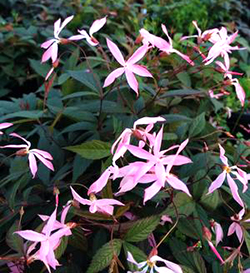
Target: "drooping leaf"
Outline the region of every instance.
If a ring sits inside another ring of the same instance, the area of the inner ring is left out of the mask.
[[[23,253],[23,241],[22,237],[17,234],[13,233],[16,231],[20,230],[22,228],[19,226],[19,222],[20,221],[16,220],[8,231],[6,237],[6,242],[11,249],[16,251],[21,254]]]
[[[193,137],[199,135],[205,127],[206,120],[205,119],[205,112],[201,113],[200,115],[193,119],[193,120],[190,125],[189,132],[189,137]]]
[[[55,253],[55,257],[58,259],[62,256],[66,249],[68,244],[68,236],[64,236],[64,238],[63,236],[60,242],[60,245],[56,248]]]
[[[144,218],[135,222],[133,225],[124,236],[124,240],[128,242],[139,242],[147,238],[151,232],[153,232],[159,223],[160,219],[161,218],[157,215],[158,216],[153,216]]]
[[[105,142],[98,140],[91,140],[93,141],[86,142],[79,145],[66,147],[64,148],[68,150],[74,152],[78,154],[84,158],[93,160],[100,159],[104,158],[110,155],[110,150],[111,146],[110,143]]]
[[[114,256],[114,255],[119,256],[122,245],[122,240],[118,239],[114,239],[102,246],[96,253],[93,258],[89,267],[87,271],[87,273],[95,273],[100,271],[104,269],[109,266]]]

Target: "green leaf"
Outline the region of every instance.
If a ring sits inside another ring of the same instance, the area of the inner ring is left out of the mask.
[[[21,254],[22,252],[23,254],[23,241],[22,237],[17,234],[14,234],[14,232],[20,230],[21,228],[18,223],[17,219],[8,231],[6,237],[6,242],[7,244],[11,249],[16,251]]]
[[[161,213],[162,215],[166,214],[172,217],[176,217],[176,213],[175,208],[176,208],[179,214],[184,214],[185,216],[189,216],[195,209],[195,203],[192,198],[187,195],[187,194],[180,192],[178,192],[175,196],[173,201],[174,201],[175,206],[172,204],[171,204]]]
[[[109,266],[114,256],[114,255],[119,256],[122,245],[122,240],[118,239],[115,239],[111,241],[102,246],[97,252],[94,256],[89,267],[87,271],[87,273],[95,273],[100,271]]]
[[[86,237],[85,237],[83,229],[80,227],[74,227],[76,228],[72,229],[72,234],[73,235],[69,236],[69,244],[76,248],[80,249],[82,251],[87,251],[88,247],[88,242]]]
[[[150,233],[153,232],[159,223],[160,219],[160,216],[156,215],[158,216],[153,216],[141,219],[141,220],[136,221],[133,225],[125,235],[124,240],[128,242],[139,242],[147,238]]]
[[[55,251],[55,255],[56,259],[58,259],[62,256],[66,249],[68,244],[68,236],[64,236],[60,241],[60,245],[57,247]]]
[[[180,81],[185,87],[191,87],[191,80],[189,74],[185,71],[183,72],[181,72],[176,75],[177,77]]]
[[[92,74],[90,72],[86,72],[81,70],[80,71],[76,71],[68,70],[67,73],[74,79],[82,83],[86,86],[90,88],[92,90],[98,93],[101,86],[99,80],[98,82],[96,77],[95,79]],[[99,88],[98,87],[99,84]]]
[[[199,135],[201,133],[205,126],[206,122],[205,118],[205,114],[204,112],[200,114],[200,115],[193,119],[193,120],[190,125],[189,130],[189,137],[193,137]]]
[[[37,60],[32,59],[28,59],[30,63],[30,65],[34,71],[38,74],[43,77],[45,77],[49,70],[50,70],[50,66],[47,64],[41,64],[41,62]]]
[[[249,255],[250,253],[250,235],[247,230],[244,230],[244,237],[245,241],[248,251]]]
[[[214,211],[217,207],[220,202],[219,192],[217,191],[212,192],[214,193],[208,194],[207,193],[207,189],[203,194],[201,198],[200,202],[203,206],[211,211]]]
[[[168,91],[163,95],[160,97],[162,98],[176,96],[183,96],[198,95],[203,94],[203,92],[198,90],[188,89],[177,89],[179,90],[174,90]]]
[[[127,257],[128,252],[130,252],[136,261],[136,262],[140,262],[145,261],[147,260],[147,256],[142,250],[135,246],[127,242],[124,242],[123,245],[124,250],[125,254],[125,257]],[[136,265],[135,265],[129,262],[128,263],[129,269],[133,271],[133,272],[139,269],[138,268]]]
[[[64,148],[68,150],[74,152],[78,154],[84,158],[93,160],[100,159],[107,157],[110,155],[110,150],[111,146],[110,143],[105,142],[98,140],[91,140],[93,141],[86,142],[79,145],[66,147]]]

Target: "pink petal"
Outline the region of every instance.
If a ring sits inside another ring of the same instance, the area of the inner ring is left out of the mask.
[[[92,203],[90,200],[82,198],[81,196],[76,193],[72,187],[70,187],[71,191],[72,194],[74,199],[83,205],[91,205]]]
[[[191,197],[191,195],[187,187],[184,182],[183,182],[179,179],[173,175],[169,174],[166,178],[167,183],[173,188],[177,190],[180,190],[184,192]]]
[[[34,150],[30,150],[30,154],[34,154],[43,164],[51,170],[54,171],[54,169],[53,165],[50,161],[46,159],[38,153],[34,152]]]
[[[47,81],[53,72],[54,71],[54,67],[52,67],[47,74],[45,78],[45,81]]]
[[[133,89],[136,93],[138,97],[138,83],[135,76],[134,75],[127,67],[125,70],[125,75],[128,83],[132,90]]]
[[[220,224],[219,223],[215,223],[215,227],[216,241],[216,246],[222,241],[224,234],[223,235],[223,230]]]
[[[12,145],[13,144],[9,145],[0,146],[0,148],[28,148],[26,144],[19,144],[15,145],[15,144]]]
[[[140,148],[136,146],[132,145],[126,145],[127,149],[135,156],[139,158],[155,161],[156,160],[154,155],[153,155],[147,151]]]
[[[59,35],[63,28],[72,20],[74,16],[73,15],[68,17],[63,21],[63,22],[57,32],[57,35]]]
[[[25,239],[30,241],[37,242],[41,242],[46,240],[46,236],[40,233],[36,232],[32,230],[27,230],[23,231],[18,231],[13,233],[16,233]]]
[[[162,185],[161,185],[157,182],[154,183],[149,187],[145,189],[144,194],[144,201],[143,199],[144,204],[159,192],[162,187]]]
[[[219,260],[220,260],[221,263],[224,264],[224,260],[222,258],[219,253],[214,246],[212,242],[208,241],[208,243],[211,249]]]
[[[164,122],[166,121],[165,118],[163,118],[159,116],[160,117],[145,117],[138,119],[135,123],[134,121],[133,129],[136,129],[137,126],[140,125],[154,124],[158,122]]]
[[[98,180],[95,181],[90,187],[88,191],[88,196],[91,193],[97,193],[101,191],[106,185],[111,174],[111,172],[109,168],[105,170]]]
[[[175,49],[172,49],[171,52],[175,53],[185,60],[186,61],[191,65],[194,66],[194,62],[186,55]]]
[[[12,126],[14,125],[11,123],[0,123],[0,130],[3,129],[5,129]]]
[[[132,56],[127,60],[126,64],[129,65],[137,63],[138,61],[142,59],[147,52],[148,50],[148,46],[146,45],[144,45],[142,46],[136,50]]]
[[[49,219],[46,225],[46,236],[49,236],[54,229],[54,225],[56,220],[57,208],[57,206],[55,209],[49,218]]]
[[[179,273],[183,273],[183,272],[180,266],[174,263],[167,260],[163,259],[160,257],[156,255],[154,256],[150,259],[151,262],[155,262],[157,261],[162,262],[170,269],[172,270],[170,271],[168,272]],[[163,273],[164,273],[164,271],[160,271]],[[166,273],[169,271],[165,271]]]
[[[162,185],[163,188],[165,184],[166,176],[165,169],[162,163],[156,163],[155,168],[155,173],[157,177],[157,179],[160,185]]]
[[[208,194],[212,193],[215,190],[221,187],[221,186],[224,181],[226,176],[226,172],[224,171],[216,178],[217,179],[213,181],[208,190]]]
[[[232,84],[235,86],[236,94],[241,103],[242,107],[244,106],[245,98],[246,94],[245,96],[245,92],[241,85],[239,83],[237,79],[233,79]]]
[[[129,68],[131,71],[137,75],[144,77],[153,77],[151,73],[144,67],[143,66],[134,64],[134,65],[129,66]]]
[[[32,174],[32,178],[34,178],[37,172],[38,167],[37,166],[36,158],[35,158],[34,154],[30,153],[28,157],[29,163],[29,167]]]
[[[86,37],[82,35],[78,34],[80,35],[74,35],[68,38],[68,40],[74,40],[72,41],[76,40],[79,40],[87,38]]]
[[[53,43],[55,44],[52,44],[50,48],[51,48],[51,58],[53,63],[57,60],[58,52],[58,43]]]
[[[100,19],[94,21],[89,30],[89,32],[90,36],[91,36],[98,31],[105,25],[106,21],[106,15],[104,18]]]
[[[186,164],[192,163],[192,160],[189,158],[185,156],[179,155],[177,156],[173,155],[168,155],[163,158],[161,162],[165,165],[172,163],[173,166],[178,166]]]
[[[67,214],[71,206],[72,205],[67,205],[63,208],[61,216],[61,223],[64,224],[67,216]]]
[[[26,144],[27,142],[28,149],[29,147],[30,149],[31,143],[24,138],[19,135],[20,134],[15,133],[11,133],[10,136],[20,138],[18,139],[22,139]]]
[[[161,147],[163,135],[163,126],[162,126],[155,139],[153,150],[155,156],[159,156],[159,154]]]
[[[240,206],[244,207],[244,204],[238,193],[238,188],[236,184],[229,174],[227,174],[227,180],[231,191],[234,199]]]
[[[236,230],[237,223],[235,222],[233,222],[229,227],[227,235],[228,236],[232,235]]]
[[[117,200],[113,199],[100,199],[96,201],[96,204],[99,206],[114,205],[124,206],[125,205],[121,202]]]
[[[166,27],[164,24],[161,24],[162,29],[163,31],[166,35],[168,37],[170,46],[172,47],[172,40],[169,35]]]
[[[32,151],[39,154],[45,158],[51,160],[53,160],[53,158],[50,153],[49,153],[46,151],[45,151],[38,149],[34,149],[30,150]]]
[[[117,46],[117,45],[107,38],[106,41],[107,39],[107,45],[110,51],[117,61],[119,63],[123,66],[125,65],[125,61],[122,55],[122,54]]]
[[[243,232],[241,226],[238,224],[236,227],[236,234],[240,243],[242,242],[243,234]]]
[[[50,59],[51,58],[53,49],[51,45],[47,50],[43,53],[41,62],[43,63]]]
[[[54,37],[58,38],[58,36],[60,28],[61,22],[61,18],[59,18],[54,24]]]
[[[107,76],[107,78],[106,78],[103,86],[104,88],[108,86],[114,82],[116,78],[120,77],[124,72],[126,70],[123,68],[118,68],[116,69]]]
[[[52,44],[58,40],[55,39],[51,39],[41,44],[41,47],[46,49],[52,45]]]
[[[226,156],[225,155],[225,151],[223,147],[219,144],[220,152],[220,158],[223,163],[224,164],[226,165],[224,166],[228,166],[228,160]]]

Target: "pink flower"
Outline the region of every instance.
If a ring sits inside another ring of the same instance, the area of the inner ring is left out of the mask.
[[[59,36],[60,33],[65,26],[72,20],[74,16],[73,15],[69,17],[68,17],[61,23],[61,19],[58,19],[54,24],[54,38],[47,41],[42,44],[41,47],[47,49],[44,53],[42,57],[42,63],[45,62],[51,58],[53,64],[57,60],[58,52],[58,44],[64,42],[62,41],[66,39],[61,39]]]
[[[150,44],[154,47],[156,47],[160,50],[167,53],[168,54],[175,53],[188,62],[189,64],[194,65],[194,62],[186,55],[173,48],[172,41],[164,24],[161,25],[163,31],[167,36],[169,40],[169,42],[168,42],[165,40],[150,33],[144,29],[142,29],[141,28],[140,33],[143,38],[143,42],[145,45],[149,45]]]
[[[244,220],[242,220],[245,213],[245,209],[244,208],[238,213],[231,217],[231,220],[234,221],[229,227],[227,236],[228,235],[229,236],[236,232],[236,234],[240,243],[242,242],[243,236],[243,232],[244,230],[242,226],[241,227],[241,223],[246,222],[244,223],[249,223],[250,221],[250,219]]]
[[[149,141],[149,145],[152,147],[154,143],[155,139],[155,136],[149,133],[152,129],[155,123],[160,122],[164,122],[165,120],[164,118],[160,117],[144,117],[135,121],[132,129],[126,128],[114,143],[111,148],[111,152],[113,155],[113,163],[115,166],[115,163],[118,159],[124,155],[127,150],[127,149],[126,145],[130,144],[130,140],[132,134],[133,135],[140,139],[139,146],[141,149],[145,145],[147,140]],[[145,129],[141,128],[136,128],[140,125],[148,125]]]
[[[70,187],[74,199],[83,205],[88,205],[89,207],[90,205],[89,210],[91,213],[100,212],[106,214],[113,215],[113,211],[114,209],[113,205],[124,206],[124,204],[117,200],[111,199],[103,199],[97,200],[97,199],[94,194],[90,194],[90,199],[85,199],[76,193],[72,187]]]
[[[210,223],[211,228],[214,233],[215,233],[216,237],[216,246],[222,241],[224,234],[223,235],[223,230],[220,224],[216,222],[213,220],[211,220]]]
[[[53,158],[48,152],[38,149],[31,149],[30,151],[31,143],[24,138],[19,135],[15,133],[11,133],[10,136],[16,137],[21,139],[27,144],[14,144],[2,146],[0,146],[0,148],[23,148],[15,153],[17,154],[15,155],[23,156],[28,154],[29,166],[34,179],[38,169],[36,159],[36,157],[47,167],[51,170],[54,171],[54,169],[53,164],[49,161],[54,159]]]
[[[223,166],[223,171],[212,183],[209,188],[208,193],[209,194],[220,187],[226,178],[227,178],[228,183],[234,199],[239,204],[244,208],[244,204],[238,193],[238,187],[234,180],[230,175],[230,173],[236,176],[236,177],[243,185],[243,192],[247,191],[248,186],[248,182],[247,175],[246,173],[236,166],[234,166],[230,167],[228,164],[228,160],[226,156],[225,155],[225,151],[221,145],[219,143],[220,153],[220,158],[224,165]],[[237,171],[232,171],[235,170]]]
[[[58,261],[56,260],[54,250],[60,245],[61,237],[69,235],[69,227],[62,228],[51,234],[55,230],[54,225],[55,227],[57,208],[56,208],[48,220],[46,226],[41,233],[31,230],[18,231],[14,233],[16,233],[25,239],[31,241],[35,243],[30,246],[27,253],[29,255],[35,248],[38,242],[40,243],[40,247],[38,251],[29,258],[32,260],[40,260],[44,263],[47,268],[49,272],[51,272],[50,267],[54,269],[59,265]]]
[[[215,43],[217,41],[216,36],[219,31],[220,30],[216,28],[207,30],[202,33],[201,29],[199,28],[197,23],[196,21],[192,21],[193,24],[197,30],[198,34],[199,35],[183,36],[181,39],[181,41],[186,39],[191,38],[197,37],[198,43],[199,44],[203,41],[209,41],[213,43]]]
[[[237,46],[232,47],[230,45],[235,39],[238,34],[238,31],[237,31],[233,34],[229,36],[228,37],[227,30],[225,27],[222,27],[219,31],[216,37],[214,45],[210,48],[207,58],[204,60],[205,64],[206,65],[207,65],[213,62],[216,57],[220,56],[224,58],[225,66],[228,67],[230,66],[230,62],[228,53],[231,53],[232,50],[236,50],[243,49],[245,48],[240,48]]]
[[[104,17],[104,18],[96,20],[93,22],[89,30],[89,34],[84,30],[79,30],[77,31],[81,34],[79,35],[75,35],[70,37],[69,40],[77,40],[86,39],[86,40],[89,44],[93,46],[97,46],[99,43],[93,36],[93,34],[100,30],[105,24],[106,22],[106,17]]]
[[[14,125],[11,123],[0,123],[0,130],[8,128]],[[4,132],[0,131],[0,135],[4,134],[2,133]]]
[[[156,255],[150,257],[145,261],[137,263],[130,252],[128,252],[127,259],[129,262],[137,266],[138,270],[138,271],[135,272],[147,273],[149,269],[151,273],[157,272],[162,273],[164,272],[169,273],[181,273],[183,272],[180,266],[174,263],[164,259]],[[160,267],[155,264],[158,262],[160,262],[165,264],[165,266],[160,266]]]
[[[142,59],[147,52],[148,50],[148,46],[146,45],[142,46],[136,50],[134,54],[126,61],[125,61],[123,56],[116,44],[111,41],[107,38],[107,44],[110,51],[117,61],[122,67],[116,69],[108,75],[106,79],[105,80],[103,88],[108,86],[114,82],[116,78],[120,77],[124,72],[129,85],[136,93],[138,96],[138,83],[134,74],[144,77],[153,77],[149,71],[143,66],[135,64],[141,59]]]

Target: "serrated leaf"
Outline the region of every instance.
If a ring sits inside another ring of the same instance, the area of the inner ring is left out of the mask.
[[[206,120],[205,119],[205,114],[204,112],[200,114],[200,115],[193,119],[193,120],[190,125],[189,130],[189,137],[193,137],[199,135],[205,127]]]
[[[17,234],[14,234],[14,232],[20,230],[17,219],[8,231],[6,237],[6,242],[7,244],[11,249],[16,251],[21,254],[22,252],[23,254],[23,241],[22,237]]]
[[[110,155],[110,150],[111,146],[110,143],[105,142],[98,140],[91,140],[93,141],[86,142],[79,145],[66,147],[64,148],[68,150],[74,152],[78,154],[84,158],[93,160],[100,159],[107,157]]]
[[[149,217],[136,221],[133,225],[125,235],[124,240],[128,242],[139,242],[146,239],[149,235],[152,231],[153,232],[159,223],[160,219],[161,218],[157,215],[158,216],[153,216]]]
[[[122,240],[118,239],[115,239],[111,241],[102,246],[96,253],[93,258],[89,267],[87,271],[87,273],[95,273],[100,271],[104,269],[109,266],[114,256],[114,255],[119,256],[122,245]]]

